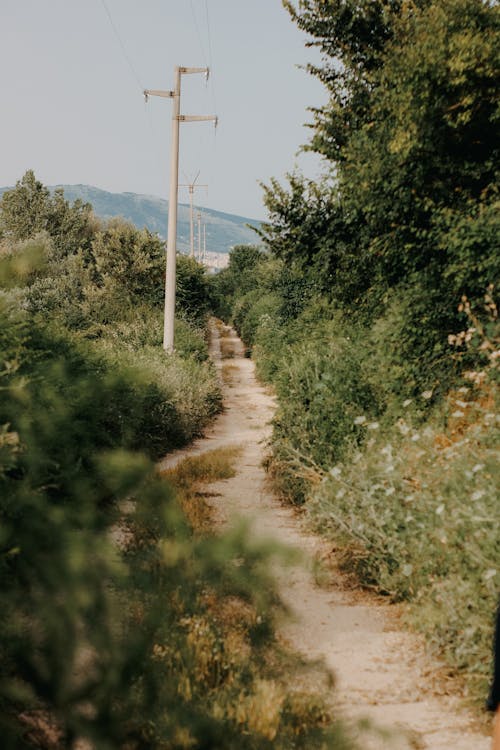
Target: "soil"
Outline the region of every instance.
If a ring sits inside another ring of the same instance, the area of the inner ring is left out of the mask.
[[[159,466],[166,469],[186,456],[229,445],[243,446],[236,477],[210,485],[212,503],[220,526],[233,523],[236,517],[248,519],[256,539],[266,538],[299,550],[304,559],[303,563],[277,571],[280,593],[292,613],[291,619],[281,627],[281,638],[306,657],[320,660],[334,673],[335,685],[329,697],[337,715],[342,714],[365,750],[488,750],[491,745],[482,723],[464,707],[454,681],[443,682],[442,666],[428,656],[420,639],[401,625],[398,608],[381,598],[356,588],[344,575],[336,572],[326,584],[318,585],[315,562],[320,557],[329,557],[331,551],[323,540],[306,529],[304,518],[274,496],[262,465],[275,406],[272,394],[256,380],[253,362],[245,356],[243,345],[232,329],[222,327],[222,353],[218,334],[212,337],[212,354],[224,382],[224,410],[207,434],[187,449],[167,457]]]

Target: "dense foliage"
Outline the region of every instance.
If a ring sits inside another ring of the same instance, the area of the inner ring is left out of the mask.
[[[233,294],[231,316],[253,353],[261,376],[274,383],[278,397],[270,468],[282,492],[294,502],[305,503],[317,526],[346,545],[345,561],[366,583],[394,596],[419,602],[417,623],[455,666],[469,674],[479,698],[490,666],[491,626],[500,573],[498,566],[498,426],[495,410],[498,405],[498,320],[494,297],[499,278],[498,128],[499,4],[476,0],[358,1],[298,0],[284,3],[296,23],[322,53],[322,63],[309,68],[324,84],[329,95],[325,106],[314,110],[310,148],[324,156],[325,176],[317,183],[293,173],[284,187],[276,179],[263,188],[270,219],[260,232],[265,250],[241,249],[215,283]]]
[[[29,172],[0,202],[0,607],[0,735],[5,749],[93,747],[97,749],[184,748],[347,748],[351,746],[317,697],[286,687],[286,677],[301,666],[276,645],[273,620],[284,611],[268,571],[275,549],[250,543],[243,528],[218,537],[200,534],[191,521],[203,513],[203,494],[191,489],[191,514],[185,509],[186,481],[177,486],[163,478],[152,460],[196,436],[222,405],[214,367],[208,362],[205,331],[211,291],[205,271],[190,258],[178,257],[178,302],[175,353],[167,357],[161,346],[164,256],[160,239],[121,220],[98,222],[88,206],[67,203],[60,192],[52,196]],[[198,465],[185,473],[198,479],[209,472],[211,481],[228,476],[226,467],[207,460],[203,472]]]

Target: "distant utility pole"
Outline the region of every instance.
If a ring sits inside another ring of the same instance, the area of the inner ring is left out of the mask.
[[[178,197],[179,141],[179,122],[214,121],[217,126],[217,115],[180,115],[181,77],[185,74],[204,73],[208,79],[209,68],[191,68],[177,66],[174,71],[175,81],[174,91],[144,90],[146,102],[149,96],[158,96],[173,99],[171,153],[167,245],[165,296],[163,349],[170,353],[174,351],[174,329],[176,278],[176,246]]]
[[[202,261],[205,265],[206,261],[206,224],[204,221],[203,228],[203,256]]]
[[[204,184],[196,184],[196,181],[200,173],[198,172],[193,182],[179,185],[179,187],[188,187],[189,191],[190,201],[190,256],[194,258],[194,228],[193,197],[195,188],[202,187],[208,188],[208,185]]]
[[[198,261],[201,262],[202,238],[201,240],[201,218],[202,216],[201,211],[198,211]]]

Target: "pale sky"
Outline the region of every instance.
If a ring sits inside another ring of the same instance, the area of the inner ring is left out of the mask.
[[[326,96],[320,83],[296,65],[318,60],[318,52],[305,48],[306,37],[295,27],[279,0],[104,0],[42,0],[0,0],[0,87],[3,103],[0,124],[0,186],[12,185],[30,167],[45,184],[88,184],[118,193],[126,191],[168,197],[170,150],[171,100],[153,98],[146,107],[141,92],[143,88],[172,89],[174,66],[211,66],[212,74],[208,86],[201,75],[183,76],[181,110],[185,114],[218,114],[220,123],[216,133],[211,123],[181,123],[180,182],[190,182],[200,169],[199,183],[209,183],[208,192],[197,190],[196,201],[200,205],[253,218],[265,218],[260,181],[267,182],[271,176],[281,178],[297,164],[309,177],[320,172],[320,161],[313,155],[295,156],[299,148],[310,136],[303,124],[312,119],[306,108],[322,104]],[[106,4],[123,46],[119,45],[106,12]],[[180,189],[179,202],[188,203],[187,190]]]

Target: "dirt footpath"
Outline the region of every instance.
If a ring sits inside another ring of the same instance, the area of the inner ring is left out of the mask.
[[[299,516],[291,509],[280,504],[270,492],[262,462],[275,404],[273,398],[256,380],[252,361],[244,357],[242,344],[232,330],[225,329],[221,343],[226,359],[218,359],[219,343],[215,337],[212,353],[224,377],[225,409],[208,434],[188,449],[168,457],[162,462],[161,467],[171,466],[185,456],[224,446],[240,445],[243,449],[235,478],[211,485],[214,505],[222,523],[230,523],[234,517],[245,517],[251,521],[253,534],[260,538],[267,537],[305,553],[310,562],[278,573],[281,595],[294,614],[293,620],[283,627],[281,635],[296,650],[309,657],[322,659],[335,674],[336,687],[331,699],[352,725],[365,750],[425,750],[489,750],[490,741],[453,696],[436,694],[435,666],[425,655],[421,644],[415,636],[402,629],[395,614],[397,610],[376,597],[346,588],[345,580],[341,578],[325,589],[316,584],[312,561],[324,549],[322,541],[304,529]],[[364,719],[368,719],[377,730],[366,731]]]

